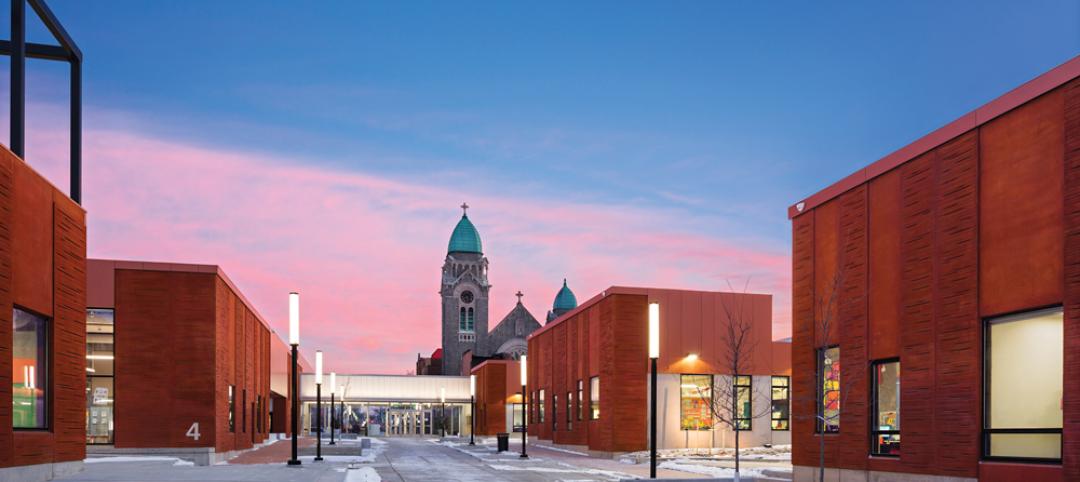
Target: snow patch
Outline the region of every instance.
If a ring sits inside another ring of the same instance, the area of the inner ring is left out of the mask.
[[[362,467],[348,470],[346,477],[344,482],[381,482],[382,480],[374,468],[370,467]]]
[[[90,464],[97,463],[120,463],[143,462],[173,462],[173,465],[194,465],[194,462],[185,461],[175,457],[157,456],[104,456],[102,457],[91,457],[84,460],[84,463]]]

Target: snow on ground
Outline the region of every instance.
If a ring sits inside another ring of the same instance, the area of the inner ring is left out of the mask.
[[[658,459],[674,459],[678,458],[689,459],[734,460],[735,449],[727,448],[683,448],[679,449],[662,449],[657,451]],[[791,461],[791,445],[775,445],[771,447],[753,447],[740,449],[740,459],[748,461]],[[649,458],[649,453],[645,451],[623,454],[618,457],[620,462],[629,463],[638,463]]]
[[[735,476],[735,468],[720,467],[698,464],[693,460],[681,459],[676,459],[659,463],[657,467],[665,469],[705,475],[718,478],[730,478]],[[791,474],[793,469],[769,468],[744,468],[740,470],[740,477],[752,476],[759,477],[763,475],[778,474]]]
[[[349,469],[346,474],[345,482],[381,482],[381,478],[373,467],[361,467],[354,469]]]
[[[534,443],[529,445],[532,447],[537,447],[542,449],[565,453],[570,454],[582,456],[589,456],[589,454],[583,452],[551,446],[540,444]]]
[[[99,463],[150,462],[156,461],[165,462],[173,462],[173,466],[194,466],[193,462],[180,459],[175,457],[157,456],[105,456],[101,457],[91,457],[84,460],[84,463],[90,464]]]

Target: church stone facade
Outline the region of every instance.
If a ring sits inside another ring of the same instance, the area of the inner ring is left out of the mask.
[[[462,373],[462,356],[470,351],[472,360],[495,358],[517,359],[527,351],[526,337],[542,326],[521,302],[522,293],[517,292],[518,301],[514,308],[489,332],[489,297],[491,286],[488,280],[488,261],[483,252],[480,236],[467,214],[468,205],[461,205],[464,211],[451,236],[442,269],[439,294],[442,302],[442,347],[441,374],[457,375]],[[561,314],[576,307],[576,299],[565,283],[557,296],[549,321],[553,313]]]

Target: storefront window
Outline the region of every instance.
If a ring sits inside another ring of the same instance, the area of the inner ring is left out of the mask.
[[[558,429],[557,424],[558,426],[558,406],[559,400],[557,394],[553,394],[552,413],[552,431],[557,431]]]
[[[900,456],[900,361],[889,361],[875,362],[873,366],[874,383],[873,390],[873,406],[874,414],[871,432],[873,443],[873,455]]]
[[[14,307],[13,314],[13,354],[12,373],[13,427],[17,429],[48,429],[47,413],[48,387],[48,320],[43,317]]]
[[[680,430],[709,430],[712,426],[711,405],[713,398],[711,375],[681,375],[680,380]]]
[[[985,402],[984,454],[989,457],[1016,458],[1046,460],[1060,460],[1062,455],[1063,399],[1063,311],[1060,307],[997,318],[988,320],[985,336]]]
[[[572,408],[573,392],[567,392],[566,395],[566,430],[572,430],[572,420],[573,418],[572,413]]]
[[[86,365],[85,369],[87,378],[86,407],[87,444],[112,444],[114,429],[114,402],[115,398],[114,387],[114,311],[110,309],[96,309],[92,308],[87,310],[86,325]]]
[[[734,386],[736,398],[736,407],[737,411],[735,418],[737,424],[738,430],[752,430],[752,377],[744,375],[736,375],[734,378]]]
[[[590,377],[590,399],[591,419],[595,420],[599,419],[600,413],[600,384],[599,377]]]
[[[818,407],[816,430],[819,432],[836,433],[840,431],[840,397],[841,393],[840,382],[840,347],[830,347],[818,350],[818,383],[820,388],[821,402]]]
[[[520,432],[523,430],[524,420],[524,409],[523,404],[512,404],[513,414],[513,432]]]
[[[783,431],[790,429],[790,377],[786,376],[772,376],[771,398],[772,406],[771,415],[771,426],[772,430]]]

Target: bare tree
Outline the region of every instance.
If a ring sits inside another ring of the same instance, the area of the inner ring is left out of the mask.
[[[746,430],[753,419],[771,413],[771,396],[753,390],[752,374],[754,355],[759,341],[754,330],[753,306],[746,303],[747,296],[738,296],[748,294],[749,278],[740,293],[736,293],[729,280],[728,289],[734,296],[722,298],[721,307],[724,317],[721,327],[724,333],[721,345],[722,356],[719,366],[724,372],[720,383],[710,383],[711,387],[704,389],[697,387],[698,395],[709,409],[712,425],[725,427],[735,432],[735,481],[740,479],[740,432]],[[748,385],[738,382],[749,378]],[[754,404],[755,398],[766,402]]]

